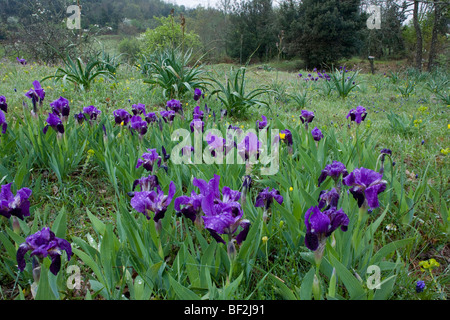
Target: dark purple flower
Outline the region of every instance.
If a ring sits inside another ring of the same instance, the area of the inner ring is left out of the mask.
[[[26,60],[22,58],[16,57],[16,59],[18,62],[19,63],[22,65],[26,65],[27,63],[27,61]]]
[[[137,103],[139,104],[133,104],[132,107],[132,113],[135,115],[145,114],[145,104]]]
[[[161,164],[161,158],[158,154],[156,150],[157,149],[147,149],[148,153],[143,153],[142,157],[138,159],[137,163],[136,168],[138,168],[142,166],[148,171],[152,172],[155,164],[159,165],[158,166],[158,168]]]
[[[219,153],[219,154],[224,152],[225,146],[227,141],[223,138],[215,135],[210,132],[207,133],[206,139],[208,146],[210,152],[212,157],[215,157],[217,152]]]
[[[301,113],[300,119],[302,122],[303,123],[309,123],[313,121],[314,117],[315,117],[314,112],[306,110],[302,110]]]
[[[237,146],[238,153],[241,157],[243,159],[246,161],[254,157],[258,160],[259,154],[260,142],[257,137],[255,133],[251,132],[249,132],[241,141]]]
[[[164,196],[164,192],[157,185],[157,191],[147,191],[135,192],[131,202],[132,207],[137,211],[144,214],[150,220],[149,211],[154,213],[153,221],[157,222],[164,217],[166,211],[171,202],[176,190],[175,184],[171,180],[169,187],[168,194]]]
[[[74,117],[80,125],[82,124],[85,119],[86,121],[85,116],[83,112],[79,112],[81,113],[74,114]]]
[[[133,195],[135,189],[139,184],[140,188],[140,191],[152,191],[159,186],[159,182],[157,176],[155,175],[148,175],[150,176],[139,178],[141,179],[136,179],[133,183],[132,189]]]
[[[281,140],[287,144],[288,146],[292,146],[293,144],[293,139],[291,131],[289,129],[285,129],[280,131],[280,135],[279,135]]]
[[[326,210],[332,207],[337,207],[339,199],[339,194],[335,188],[330,189],[332,190],[323,190],[320,192],[319,199],[318,209],[322,209],[326,206]]]
[[[239,202],[240,192],[232,190],[228,187],[224,187],[222,193],[222,201],[216,196],[216,191],[211,188],[208,189],[207,193],[202,200],[202,209],[205,215],[202,217],[205,227],[216,241],[226,244],[225,240],[219,234],[225,234],[240,244],[245,240],[249,230],[250,223],[247,219],[242,219],[243,213]],[[236,236],[235,234],[239,227],[243,228]],[[233,242],[229,241],[229,246],[233,247]]]
[[[160,114],[163,119],[166,123],[172,123],[175,117],[175,111],[171,110],[168,111],[164,110],[159,112],[161,113]]]
[[[423,292],[426,286],[424,281],[420,280],[418,282],[417,280],[415,291],[416,289],[416,293],[420,293]]]
[[[60,134],[63,134],[64,132],[64,126],[61,119],[57,115],[53,113],[49,113],[48,117],[46,120],[47,124],[44,128],[42,133],[46,134],[49,127],[51,127]]]
[[[8,106],[6,102],[6,97],[4,96],[0,96],[0,110],[3,110],[6,114],[7,112],[7,106]]]
[[[25,216],[31,216],[29,211],[30,205],[29,198],[33,192],[27,188],[23,188],[18,190],[15,196],[11,191],[11,183],[1,186],[0,197],[0,214],[9,219],[11,215],[17,217],[23,220]]]
[[[148,112],[150,113],[145,114],[145,120],[146,120],[148,124],[155,122],[159,121],[158,120],[156,113],[152,112]]]
[[[118,109],[114,111],[113,114],[115,118],[115,123],[119,125],[127,125],[131,118],[131,114],[127,111],[123,109]]]
[[[271,189],[273,190],[269,191],[269,187],[267,187],[259,193],[256,198],[255,203],[255,207],[262,207],[266,209],[268,209],[274,200],[281,204],[283,203],[283,196],[281,196],[280,192],[277,190],[273,188]]]
[[[82,112],[88,116],[90,120],[97,120],[97,118],[101,113],[101,111],[95,107],[91,105],[92,106],[84,107]]]
[[[310,250],[314,251],[324,244],[326,238],[330,236],[336,229],[340,227],[342,231],[347,231],[349,220],[348,216],[344,212],[342,208],[338,210],[333,207],[323,212],[322,213],[318,207],[310,207],[305,214],[305,223],[306,227],[305,244]]]
[[[257,125],[260,130],[264,129],[267,125],[268,121],[267,123],[267,117],[266,117],[263,115],[261,116],[263,120],[261,121],[257,121]]]
[[[347,119],[350,118],[350,119],[360,125],[361,121],[364,121],[366,116],[367,116],[367,113],[365,108],[361,106],[359,106],[355,109],[351,109],[346,117]]]
[[[182,113],[183,109],[180,101],[175,99],[173,99],[168,101],[167,102],[167,108],[173,111],[178,113]]]
[[[379,152],[382,154],[392,155],[392,151],[389,149],[384,148],[385,149],[383,149]]]
[[[2,129],[1,133],[4,134],[6,133],[7,127],[8,126],[6,121],[6,117],[3,111],[1,109],[0,111],[0,125]]]
[[[135,131],[138,132],[141,137],[146,134],[148,129],[147,124],[148,123],[139,116],[140,115],[134,115],[136,116],[132,116],[130,120],[130,128]]]
[[[198,119],[203,120],[204,114],[204,113],[200,108],[199,106],[196,106],[193,111],[193,119]]]
[[[31,256],[35,256],[40,259],[42,259],[48,256],[50,257],[52,261],[50,267],[50,271],[56,276],[61,267],[61,257],[62,251],[66,251],[68,260],[70,260],[72,253],[72,249],[70,244],[66,239],[57,238],[53,232],[48,227],[44,227],[43,229],[27,237],[24,242],[19,246],[16,257],[18,265],[18,269],[22,271],[26,268],[26,263],[24,258],[26,253],[31,250]]]
[[[202,221],[200,218],[202,211],[202,207],[201,207],[203,196],[202,194],[198,194],[193,190],[190,197],[184,195],[179,197],[174,200],[174,208],[178,215],[183,215],[194,223],[198,223]]]
[[[51,109],[52,107],[52,112],[59,116],[62,116],[63,118],[68,116],[70,112],[69,101],[69,100],[60,96],[59,98],[50,103]]]
[[[202,95],[202,91],[200,89],[196,88],[194,91],[194,95],[193,99],[196,101],[198,101]]]
[[[320,141],[324,136],[321,131],[321,130],[316,127],[313,129],[312,129],[311,133],[313,137],[314,140],[316,141]]]
[[[326,165],[324,169],[322,170],[320,175],[318,179],[318,186],[320,187],[321,183],[329,176],[333,178],[336,182],[338,180],[340,176],[344,177],[348,175],[347,169],[346,169],[345,165],[340,162],[336,161],[334,161],[330,164]]]
[[[33,108],[33,112],[36,113],[37,111],[37,104],[38,102],[41,106],[45,96],[45,92],[40,83],[37,79],[32,83],[34,88],[32,88],[24,95],[32,100]]]
[[[343,184],[351,187],[349,191],[350,191],[357,202],[359,207],[362,207],[367,202],[368,207],[373,209],[379,207],[378,194],[382,192],[386,189],[386,181],[382,179],[383,175],[382,174],[372,170],[364,168],[355,169],[343,179]]]
[[[200,132],[200,129],[203,133],[204,131],[204,122],[200,119],[195,119],[195,118],[191,121],[190,125],[190,129],[193,134],[195,128],[197,132]]]

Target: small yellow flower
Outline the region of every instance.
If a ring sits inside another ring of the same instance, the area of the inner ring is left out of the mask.
[[[286,135],[285,133],[280,133],[279,136],[281,140],[284,140]]]
[[[441,149],[441,151],[440,152],[444,155],[448,155],[446,154],[450,153],[450,148],[445,148],[447,149]]]
[[[265,243],[268,241],[268,237],[267,236],[263,236],[262,238],[262,242]]]
[[[87,151],[88,155],[89,156],[93,156],[95,153],[95,151],[91,149],[90,149]]]
[[[124,121],[123,120],[120,124],[122,127],[124,125]]]
[[[289,190],[292,191],[293,191],[293,187],[290,187]]]
[[[448,124],[448,129],[450,129],[450,124]]]

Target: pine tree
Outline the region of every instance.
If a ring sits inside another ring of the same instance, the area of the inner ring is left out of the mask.
[[[343,58],[348,58],[355,54],[362,45],[360,34],[365,22],[360,13],[360,0],[303,0],[299,5],[299,19],[294,30],[298,35],[295,39],[295,48],[300,56],[304,61],[307,68],[331,66]]]

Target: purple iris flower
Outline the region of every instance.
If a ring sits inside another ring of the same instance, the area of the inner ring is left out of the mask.
[[[209,131],[206,137],[206,140],[208,144],[209,150],[211,152],[211,156],[214,157],[216,156],[216,152],[223,153],[226,144],[226,140],[223,138],[215,135],[210,132]]]
[[[319,199],[318,209],[322,209],[326,206],[326,210],[332,207],[337,207],[340,196],[335,187],[330,190],[323,190],[320,192]]]
[[[7,127],[8,126],[6,121],[6,117],[3,111],[1,109],[0,111],[0,125],[2,129],[1,133],[4,134],[6,133]]]
[[[133,183],[132,189],[133,193],[135,189],[139,184],[141,192],[142,191],[152,191],[159,186],[159,182],[157,176],[155,175],[148,175],[150,176],[139,178],[141,179],[136,179]]]
[[[60,96],[59,98],[50,103],[53,113],[64,118],[68,117],[69,113],[70,113],[69,100]]]
[[[18,190],[15,196],[11,191],[11,183],[1,186],[0,197],[0,214],[8,218],[15,216],[23,220],[25,216],[31,216],[29,211],[30,205],[29,198],[33,192],[27,188],[23,188]]]
[[[33,107],[33,111],[36,115],[37,109],[37,103],[39,102],[40,107],[45,97],[45,92],[40,83],[37,79],[32,83],[34,88],[32,88],[24,95],[32,100]]]
[[[179,197],[174,200],[174,207],[178,216],[183,215],[194,223],[200,225],[201,221],[202,205],[203,194],[197,194],[193,189],[190,197],[184,195]]]
[[[255,156],[257,160],[259,157],[259,153],[260,143],[255,133],[251,132],[249,132],[242,140],[237,146],[238,152],[241,157],[246,161],[250,159],[254,156]]]
[[[280,131],[280,135],[283,135],[284,133],[284,137],[281,140],[285,142],[288,146],[292,146],[293,144],[293,139],[291,131],[289,129],[285,129]]]
[[[7,112],[7,106],[8,106],[6,102],[6,97],[4,96],[0,96],[0,110],[3,110],[6,114]]]
[[[148,171],[152,172],[155,164],[159,165],[158,166],[158,168],[161,164],[161,158],[158,154],[156,150],[157,149],[147,149],[148,152],[144,153],[143,153],[142,157],[138,159],[137,163],[136,168],[138,168],[142,166]]]
[[[388,155],[390,157],[392,155],[392,151],[389,149],[388,149],[385,148],[380,151],[380,155],[379,158],[381,162],[381,164],[379,172],[382,174],[384,173],[384,166],[385,156]]]
[[[198,119],[203,120],[204,114],[204,113],[201,109],[200,111],[200,106],[196,106],[193,111],[193,119]]]
[[[160,111],[160,114],[165,122],[168,123],[172,123],[175,117],[175,111],[171,110],[165,111],[167,110],[162,110],[164,111]]]
[[[137,104],[133,104],[132,107],[132,113],[135,115],[145,114],[145,104],[139,103]]]
[[[22,65],[26,65],[27,63],[27,61],[26,60],[22,58],[16,57],[16,59],[18,62],[19,63]]]
[[[74,114],[74,117],[79,124],[81,125],[85,119],[85,116],[83,112],[78,113]]]
[[[152,112],[150,112],[145,114],[145,120],[146,120],[148,124],[155,122],[159,121],[158,120],[156,113]]]
[[[115,123],[119,125],[127,125],[131,118],[131,114],[127,111],[124,109],[118,109],[114,111],[113,114],[115,118]]]
[[[316,141],[320,141],[324,136],[320,129],[319,130],[316,126],[314,129],[312,129],[311,133],[313,137],[314,140]]]
[[[164,217],[166,211],[171,202],[176,190],[175,184],[171,180],[169,187],[168,193],[166,196],[159,186],[157,186],[157,190],[136,192],[135,191],[134,196],[131,200],[131,204],[134,209],[139,212],[144,214],[150,221],[149,211],[154,213],[153,221],[157,222]]]
[[[303,123],[309,123],[313,121],[314,117],[315,117],[314,112],[306,110],[302,110],[301,113],[300,119],[302,122]]]
[[[140,115],[134,115],[136,116],[132,116],[130,120],[130,125],[131,129],[137,131],[141,137],[146,134],[148,129],[147,124],[148,123],[139,116]]]
[[[347,119],[350,118],[350,120],[355,122],[360,125],[361,121],[364,121],[366,116],[367,116],[367,113],[365,108],[361,106],[359,106],[355,109],[351,109],[346,117]]]
[[[348,216],[344,212],[342,208],[338,210],[333,207],[323,212],[322,213],[318,207],[310,207],[305,214],[305,223],[306,227],[305,244],[310,250],[315,251],[320,247],[323,248],[327,237],[329,237],[339,226],[343,232],[347,231],[349,220]]]
[[[225,234],[234,239],[228,243],[228,252],[232,253],[231,247],[234,249],[234,241],[238,244],[240,244],[245,240],[249,230],[250,223],[247,219],[242,219],[243,213],[239,202],[240,192],[232,190],[228,187],[224,187],[222,193],[222,200],[217,198],[215,190],[209,189],[207,194],[202,198],[202,209],[205,215],[202,217],[205,227],[216,241],[226,244],[225,240],[219,235]],[[236,236],[235,234],[239,227],[243,228]]]
[[[271,189],[273,190],[269,191],[269,187],[267,187],[259,193],[256,198],[255,203],[255,207],[263,207],[267,210],[273,202],[273,200],[277,201],[280,204],[284,203],[283,202],[283,196],[281,196],[280,192],[277,190],[273,188]]]
[[[193,119],[190,124],[190,129],[193,134],[195,128],[197,132],[200,132],[200,129],[203,133],[204,131],[204,122],[202,120],[198,119]]]
[[[369,208],[373,209],[379,207],[378,194],[384,191],[386,187],[387,182],[382,179],[383,175],[375,171],[361,167],[363,168],[355,169],[343,179],[343,184],[351,187],[349,191],[351,192],[353,196],[357,201],[360,208],[364,205],[367,204]]]
[[[196,101],[198,101],[202,95],[202,91],[200,89],[196,88],[194,91],[194,95],[193,99]]]
[[[91,105],[92,106],[84,107],[82,112],[88,116],[90,120],[97,120],[97,118],[101,113],[101,111],[95,107]]]
[[[178,113],[182,113],[183,109],[180,101],[175,99],[173,99],[168,101],[167,102],[167,108],[173,111]]]
[[[257,121],[257,125],[260,130],[264,129],[267,125],[268,121],[267,123],[267,117],[263,115],[261,116],[263,120],[261,121]]]
[[[318,187],[320,187],[321,183],[329,176],[331,177],[337,182],[340,176],[345,177],[348,175],[347,169],[346,169],[345,165],[338,161],[334,161],[330,164],[326,165],[324,169],[322,170],[320,175],[318,179]]]
[[[44,227],[43,229],[27,237],[24,242],[19,246],[16,257],[19,270],[22,271],[26,268],[26,263],[24,258],[26,253],[31,250],[31,256],[35,256],[42,259],[48,256],[50,257],[52,261],[50,267],[50,271],[56,276],[61,267],[61,259],[62,251],[66,251],[68,260],[70,260],[72,253],[72,249],[70,244],[66,239],[57,238],[53,232],[48,227]]]
[[[44,128],[42,133],[46,134],[49,127],[51,127],[60,134],[63,134],[65,130],[64,131],[64,126],[61,119],[57,115],[53,113],[49,113],[47,120],[46,119],[47,124]]]

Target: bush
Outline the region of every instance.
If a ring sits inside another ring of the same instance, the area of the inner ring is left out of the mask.
[[[125,55],[126,59],[128,63],[133,64],[137,59],[141,52],[141,44],[139,40],[133,37],[131,38],[124,38],[124,39],[120,41],[118,48],[120,53],[124,55]]]
[[[149,54],[154,52],[159,49],[169,47],[174,48],[178,47],[191,48],[195,51],[201,47],[200,37],[192,31],[187,33],[183,31],[183,29],[176,25],[173,16],[166,17],[155,18],[161,25],[153,29],[149,29],[141,35],[143,50],[144,54]]]

